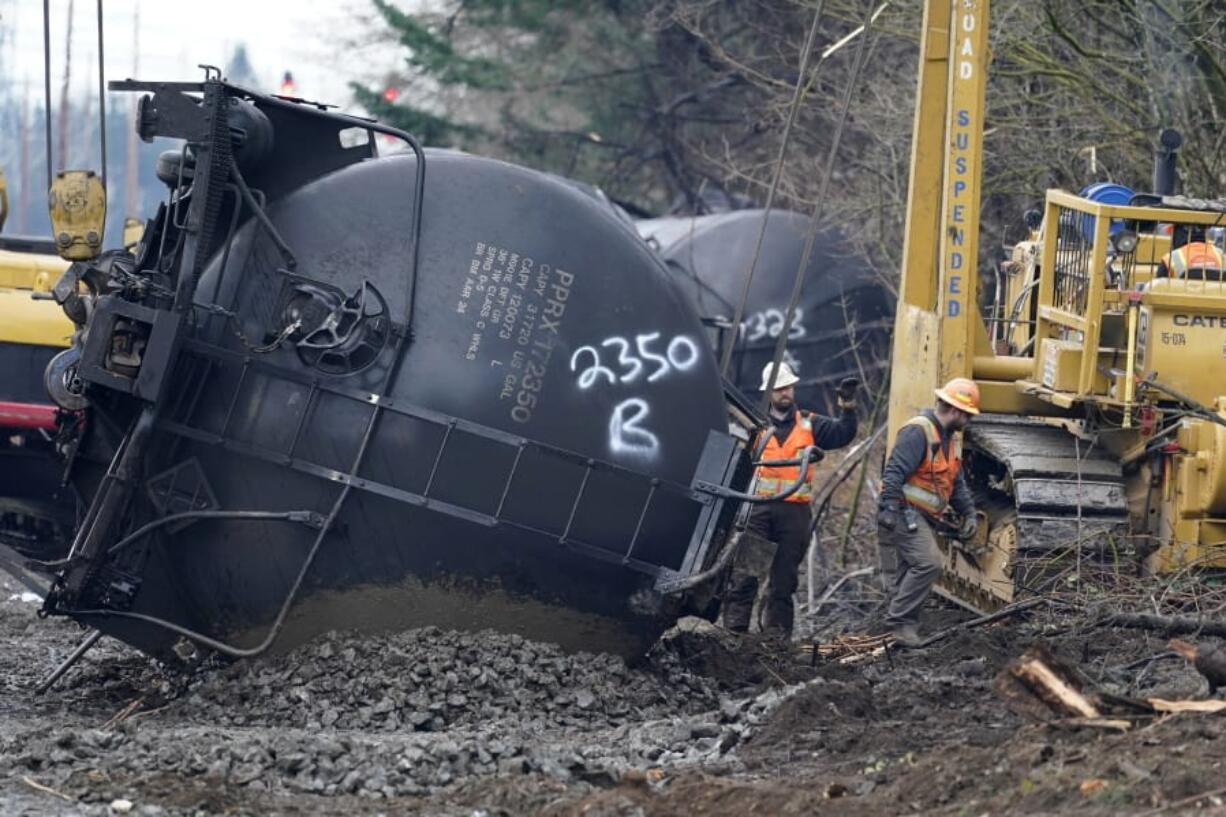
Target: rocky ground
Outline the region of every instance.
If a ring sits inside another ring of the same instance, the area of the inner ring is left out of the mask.
[[[935,646],[854,667],[812,660],[788,644],[732,641],[695,623],[639,667],[602,655],[571,654],[513,636],[421,630],[385,636],[333,635],[264,661],[209,668],[192,679],[166,678],[141,655],[105,638],[48,696],[34,697],[29,688],[67,654],[83,634],[71,623],[36,619],[37,604],[9,580],[0,581],[0,815],[216,814],[647,815],[779,814],[982,814],[1079,812],[1086,814],[1226,813],[1226,721],[1222,716],[1180,715],[1144,720],[1124,734],[1025,721],[1007,709],[993,689],[993,679],[1009,660],[1039,641],[1079,670],[1094,688],[1119,694],[1179,698],[1204,696],[1205,682],[1182,661],[1163,657],[1165,640],[1142,632],[1096,628],[1074,616],[1012,621],[959,633]],[[933,608],[928,626],[948,626],[961,614]]]

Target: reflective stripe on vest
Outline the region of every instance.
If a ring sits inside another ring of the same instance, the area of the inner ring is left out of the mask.
[[[1215,245],[1204,242],[1192,242],[1170,252],[1168,267],[1171,277],[1180,278],[1186,278],[1189,271],[1193,269],[1221,271],[1226,267],[1226,258],[1220,250]]]
[[[938,518],[948,506],[961,465],[962,443],[961,434],[956,432],[950,442],[948,455],[942,450],[940,434],[935,422],[922,415],[909,420],[903,427],[916,425],[923,430],[926,442],[926,454],[924,460],[908,478],[903,487],[904,499],[910,504]]]
[[[759,457],[761,461],[782,461],[798,459],[806,448],[815,445],[811,421],[806,413],[797,411],[797,420],[782,446],[769,428],[764,433],[768,434],[767,442]],[[779,494],[795,484],[800,473],[800,465],[782,466],[759,466],[754,492],[757,496],[771,496]],[[814,466],[810,464],[807,477],[798,490],[783,501],[792,502],[809,502],[813,495],[812,484],[816,470]]]

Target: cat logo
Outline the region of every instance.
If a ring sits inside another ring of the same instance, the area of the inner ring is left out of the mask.
[[[1226,328],[1226,316],[1214,315],[1201,315],[1175,314],[1173,317],[1173,324],[1178,327],[1196,327],[1219,328]]]

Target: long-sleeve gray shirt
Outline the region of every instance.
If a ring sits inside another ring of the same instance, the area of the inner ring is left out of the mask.
[[[917,426],[906,426],[900,430],[883,472],[881,497],[880,502],[883,507],[901,507],[903,500],[902,489],[906,481],[923,463],[928,455],[928,441],[923,429]],[[956,478],[950,504],[956,512],[964,516],[974,513],[974,503],[963,474],[960,470]],[[940,434],[942,452],[948,454],[952,434],[945,429],[930,409],[923,413],[934,423]]]

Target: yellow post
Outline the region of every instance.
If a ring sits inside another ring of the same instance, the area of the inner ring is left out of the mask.
[[[1140,300],[1140,293],[1134,292],[1130,294],[1130,301],[1128,313],[1128,345],[1126,361],[1124,405],[1124,411],[1122,427],[1128,429],[1132,427],[1131,414],[1134,399],[1136,338]]]
[[[933,384],[940,377],[936,313],[939,266],[939,226],[948,85],[949,31],[952,7],[950,0],[926,0],[920,36],[918,72],[903,253],[893,340],[892,373],[888,421],[888,438],[890,445],[901,424],[931,402]]]
[[[989,0],[955,0],[951,24],[947,133],[948,148],[945,154],[943,221],[941,233],[941,268],[939,302],[941,326],[941,379],[972,376],[975,323],[979,318],[977,299],[977,277],[985,99],[988,58],[988,32]]]
[[[1034,332],[1034,354],[1037,359],[1041,354],[1043,340],[1055,336],[1051,322],[1045,316],[1046,310],[1054,305],[1055,291],[1054,284],[1059,233],[1058,226],[1060,214],[1059,204],[1053,201],[1050,190],[1046,198],[1043,222],[1044,238],[1042,245],[1041,269],[1037,296],[1038,300],[1037,321]]]
[[[1089,277],[1085,306],[1082,316],[1084,321],[1081,365],[1078,384],[1078,394],[1083,396],[1092,393],[1097,372],[1102,322],[1103,297],[1107,250],[1109,242],[1110,217],[1103,214],[1100,205],[1096,215],[1094,237],[1089,267],[1086,272]]]

